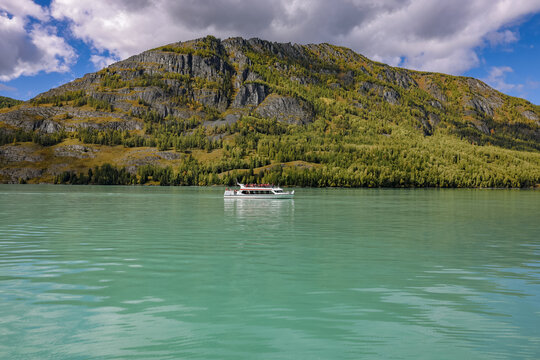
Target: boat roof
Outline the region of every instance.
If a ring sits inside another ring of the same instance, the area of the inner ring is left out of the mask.
[[[238,184],[241,188],[241,190],[267,190],[272,189],[276,190],[277,189],[281,190],[281,188],[272,184],[242,184],[238,183]]]

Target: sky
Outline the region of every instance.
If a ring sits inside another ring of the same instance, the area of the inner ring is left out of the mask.
[[[247,38],[258,37],[266,40],[304,44],[325,42],[347,47],[373,60],[405,68],[476,77],[502,92],[527,99],[540,106],[540,0],[306,0],[34,0],[0,0],[0,95],[25,100],[115,62],[151,48],[179,41],[184,41],[211,35],[223,39],[234,36]]]

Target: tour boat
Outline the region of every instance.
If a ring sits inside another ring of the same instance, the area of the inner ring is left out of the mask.
[[[277,187],[271,184],[242,184],[238,183],[239,189],[226,189],[224,195],[225,198],[250,198],[257,199],[261,198],[266,199],[277,199],[275,198],[284,199],[293,198],[294,190],[289,192],[283,191],[283,189],[278,186]]]

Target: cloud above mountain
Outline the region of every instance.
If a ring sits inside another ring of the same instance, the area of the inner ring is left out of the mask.
[[[76,57],[74,49],[61,37],[57,35],[57,28],[47,25],[51,19],[47,10],[29,0],[4,0],[0,6],[0,55],[0,81],[7,81],[23,75],[33,75],[41,71],[50,72],[67,72]]]
[[[72,50],[63,38],[56,35],[53,24],[60,23],[67,24],[68,33],[65,37],[84,41],[92,48],[94,63],[102,65],[116,58],[123,58],[163,44],[196,38],[211,34],[221,38],[233,36],[254,37],[283,42],[314,43],[326,42],[346,46],[375,60],[415,69],[459,74],[479,64],[478,48],[506,45],[519,39],[519,34],[512,27],[529,16],[540,11],[540,0],[458,0],[448,1],[418,0],[336,0],[331,2],[323,0],[223,0],[219,2],[208,0],[53,0],[49,8],[43,8],[27,0],[5,0],[0,7],[6,14],[0,16],[0,50],[5,55],[8,48],[17,50],[0,59],[0,80],[38,71],[63,71],[73,58]],[[21,9],[14,10],[14,4],[24,4]],[[43,38],[45,47],[38,41]]]

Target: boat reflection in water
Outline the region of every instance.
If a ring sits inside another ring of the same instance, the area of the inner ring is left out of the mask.
[[[294,214],[294,199],[266,199],[234,198],[225,197],[224,200],[224,210],[227,216],[239,219],[253,219],[260,222],[262,218],[266,224],[272,223],[274,219],[292,218]]]

